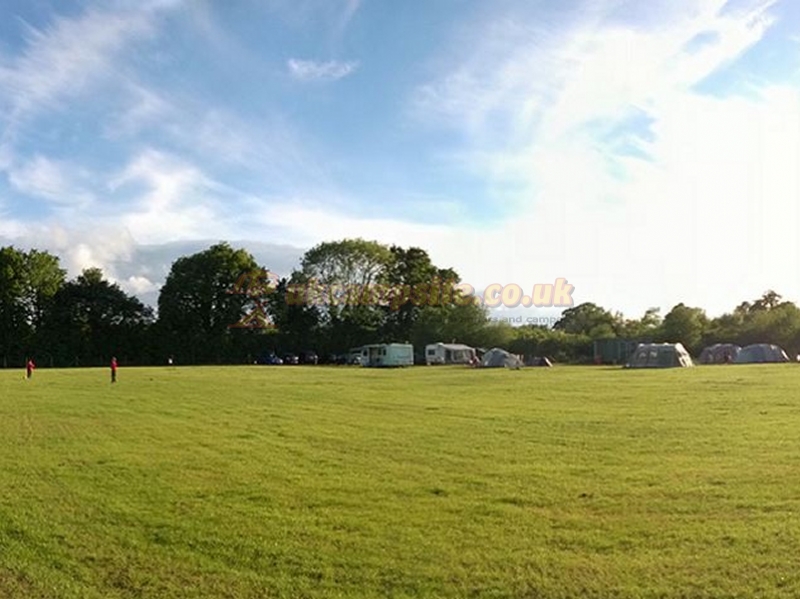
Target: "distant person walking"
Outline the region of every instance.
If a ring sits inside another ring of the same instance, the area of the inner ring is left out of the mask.
[[[116,382],[117,370],[118,364],[117,366],[117,361],[116,357],[112,357],[110,366],[111,372],[111,382],[114,383]]]
[[[29,358],[27,361],[26,366],[26,376],[27,380],[32,378],[33,371],[35,368],[35,364],[33,360]]]

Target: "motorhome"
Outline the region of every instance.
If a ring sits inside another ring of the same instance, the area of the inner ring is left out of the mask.
[[[414,349],[412,344],[391,343],[389,344],[382,344],[366,345],[361,348],[361,365],[367,367],[393,367],[412,366],[414,363]]]

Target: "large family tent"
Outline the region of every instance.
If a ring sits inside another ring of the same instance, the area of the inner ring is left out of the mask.
[[[493,348],[484,353],[481,359],[481,367],[505,367],[517,369],[522,366],[522,361],[516,356],[501,348]]]
[[[736,358],[741,350],[740,346],[733,344],[723,344],[719,343],[704,348],[698,361],[702,364],[721,364],[732,363]]]
[[[690,367],[694,365],[689,354],[681,343],[662,343],[658,344],[654,343],[648,344],[640,344],[636,349],[629,359],[626,368],[658,368],[681,367]]]
[[[752,363],[781,363],[790,361],[785,351],[780,346],[769,344],[754,344],[743,347],[733,362],[737,364]]]

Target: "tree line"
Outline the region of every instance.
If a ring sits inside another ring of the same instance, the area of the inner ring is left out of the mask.
[[[477,347],[503,347],[513,353],[548,357],[561,362],[592,362],[594,340],[616,338],[644,341],[681,341],[694,356],[705,346],[722,341],[743,345],[759,342],[777,343],[793,355],[800,352],[800,309],[772,291],[717,318],[708,318],[702,309],[678,304],[662,317],[656,307],[635,320],[588,302],[565,310],[554,326],[530,325],[516,327],[490,319],[487,309],[451,289],[462,282],[456,270],[435,266],[425,249],[382,244],[361,239],[348,239],[318,244],[305,253],[298,268],[287,277],[276,277],[247,251],[222,242],[173,262],[154,309],[106,279],[100,269],[90,268],[69,281],[56,255],[35,249],[24,251],[11,246],[0,248],[0,367],[21,367],[29,356],[39,365],[59,367],[107,365],[112,355],[126,365],[183,364],[248,364],[268,354],[280,355],[313,350],[322,360],[368,343],[409,342],[420,353],[426,344],[440,341],[465,343]],[[424,302],[398,295],[353,297],[352,289],[426,289],[431,291]],[[327,289],[324,301],[297,301],[298,289]],[[430,283],[437,280],[438,291]]]

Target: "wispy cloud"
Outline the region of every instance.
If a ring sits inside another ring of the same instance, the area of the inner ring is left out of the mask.
[[[158,11],[164,8],[171,8],[176,2],[151,3],[134,10],[118,12],[90,9],[78,17],[57,16],[44,28],[26,27],[24,52],[13,59],[0,57],[0,106],[5,107],[5,127],[11,127],[41,109],[57,109],[63,100],[80,95],[107,76],[114,75],[116,60],[131,43],[152,35],[156,27]]]
[[[344,6],[343,7],[337,26],[337,35],[339,36],[343,35],[345,31],[359,10],[364,0],[342,0]]]
[[[198,167],[179,157],[155,150],[148,149],[135,158],[116,178],[112,179],[109,186],[112,191],[122,193],[126,188],[133,190],[132,202],[127,202],[116,217],[137,241],[143,243],[161,243],[174,238],[192,238],[213,236],[222,233],[230,219],[226,215],[224,198],[230,191],[209,177]]]
[[[569,163],[577,147],[588,160],[596,162],[595,153],[603,153],[608,166],[620,172],[633,147],[643,151],[647,145],[636,128],[628,128],[627,151],[620,152],[619,138],[608,139],[610,130],[625,134],[627,122],[637,113],[655,122],[664,108],[693,94],[694,85],[734,60],[760,40],[773,21],[768,12],[771,2],[751,2],[736,12],[719,13],[725,0],[711,0],[695,3],[693,12],[663,9],[657,22],[645,27],[608,22],[594,14],[591,18],[574,20],[552,17],[535,26],[525,25],[526,19],[505,16],[477,26],[470,32],[478,42],[469,57],[456,62],[437,79],[419,87],[413,99],[415,114],[429,125],[451,127],[463,133],[468,143],[453,154],[453,159],[496,180],[528,180],[528,195],[535,190],[539,173],[531,159],[544,153],[549,164],[558,159],[558,147],[566,148],[563,163]],[[698,47],[689,43],[704,35],[706,42]]]
[[[0,144],[0,171],[7,170],[13,163],[13,152],[11,148],[8,144]]]
[[[344,7],[342,20],[347,23],[352,19],[362,5],[362,0],[344,0]]]
[[[123,84],[124,93],[121,108],[104,123],[105,134],[112,138],[118,138],[123,136],[134,137],[152,127],[161,127],[166,122],[179,117],[179,113],[164,94],[134,81],[128,81]]]
[[[188,159],[200,162],[209,170],[229,172],[233,169],[246,179],[270,190],[279,187],[284,189],[296,186],[300,180],[305,184],[325,178],[324,164],[314,146],[314,140],[302,135],[296,126],[276,109],[266,106],[256,115],[246,118],[224,105],[210,104],[201,97],[168,88],[155,89],[138,82],[125,83],[121,106],[103,127],[104,134],[113,141],[136,141],[157,136],[176,151]]]
[[[287,61],[287,65],[290,75],[297,80],[306,82],[311,81],[333,81],[341,79],[353,73],[359,67],[358,62],[353,61],[343,62],[334,60],[323,62],[292,58]]]
[[[44,199],[58,206],[68,206],[72,208],[85,208],[95,200],[95,196],[90,190],[92,178],[91,174],[78,165],[51,159],[40,155],[17,165],[9,165],[7,169],[9,184],[19,192],[32,197]]]
[[[768,85],[771,72],[750,85],[748,96],[703,95],[711,76],[737,77],[737,60],[773,31],[772,2],[756,0],[654,0],[645,6],[632,0],[578,0],[543,10],[548,3],[502,2],[474,7],[482,14],[464,27],[445,54],[431,57],[430,75],[413,94],[414,126],[404,129],[418,145],[386,144],[389,177],[357,178],[368,166],[346,162],[365,145],[351,146],[333,130],[306,129],[286,116],[310,108],[301,103],[282,113],[280,95],[267,87],[276,73],[264,58],[265,48],[214,13],[228,9],[169,0],[126,3],[127,13],[93,6],[73,17],[54,17],[47,26],[28,27],[17,57],[0,55],[0,127],[21,125],[19,139],[0,137],[0,167],[9,192],[0,202],[0,236],[59,252],[71,271],[98,265],[131,291],[153,296],[172,258],[219,239],[275,239],[297,250],[333,237],[358,236],[426,248],[436,263],[454,267],[476,288],[497,282],[527,285],[565,277],[576,286],[575,298],[619,308],[655,296],[721,309],[719,288],[736,297],[754,296],[764,289],[743,288],[719,264],[733,255],[755,287],[771,278],[790,283],[778,291],[800,297],[800,277],[793,289],[785,272],[800,272],[800,248],[796,239],[800,200],[796,170],[800,150],[797,85]],[[344,56],[340,37],[362,16],[363,0],[250,0],[254,12],[314,43],[278,65],[279,75],[304,83],[287,90],[302,95],[308,85],[358,77],[324,89],[332,93],[368,75],[356,62],[308,59]],[[201,81],[186,71],[171,77],[181,51],[171,40],[200,39],[221,68]],[[417,200],[402,192],[410,167],[395,151],[400,145],[436,162],[435,188],[415,187]],[[511,218],[465,225],[462,193],[481,197],[481,211],[511,213]],[[374,190],[379,179],[387,192],[362,194],[393,199],[390,204],[359,211],[359,197],[341,181]],[[48,210],[3,211],[2,203],[22,205],[28,198],[45,199]],[[249,84],[217,95],[216,82],[235,80],[240,71]],[[183,5],[185,19],[162,19],[163,11]],[[370,114],[391,129],[396,113]],[[166,24],[181,28],[176,36],[158,36]],[[649,243],[662,232],[669,242]],[[466,181],[482,184],[475,193]]]
[[[566,128],[604,116],[618,116],[624,107],[645,105],[672,90],[684,90],[736,58],[759,41],[772,21],[767,11],[772,2],[750,2],[749,10],[720,14],[724,0],[696,2],[690,18],[682,10],[664,11],[661,21],[647,28],[627,26],[591,18],[574,20],[552,17],[534,26],[525,24],[527,20],[506,15],[484,24],[478,24],[470,33],[477,42],[466,59],[460,46],[457,52],[457,62],[437,79],[419,87],[413,101],[419,115],[433,123],[453,125],[476,134],[503,124],[503,134],[524,125],[527,135],[546,118],[549,131],[557,134]],[[705,44],[688,52],[685,46],[701,34],[708,36]]]
[[[600,303],[617,307],[629,301],[616,290],[645,288],[675,301],[692,301],[716,311],[731,308],[720,303],[718,290],[730,284],[730,273],[717,265],[735,255],[745,272],[771,271],[769,276],[748,276],[734,296],[753,296],[798,266],[795,236],[800,191],[791,161],[800,160],[797,121],[798,90],[790,84],[742,81],[750,97],[704,97],[696,87],[760,43],[775,21],[769,9],[775,2],[708,0],[688,3],[659,3],[658,18],[633,22],[596,13],[588,18],[560,15],[538,21],[505,15],[474,25],[468,34],[479,42],[467,53],[459,43],[448,68],[416,90],[413,103],[415,117],[430,127],[453,129],[465,143],[449,150],[452,164],[485,178],[492,185],[509,187],[499,201],[516,206],[512,221],[484,232],[514,255],[518,263],[546,264],[561,276],[581,279],[578,288]],[[614,268],[596,247],[607,247],[610,239],[625,266]],[[677,245],[658,247],[641,244],[659,231],[671,236]],[[788,245],[781,258],[767,264],[775,238]],[[690,267],[674,252],[695,256]],[[799,279],[788,292],[800,297]],[[476,272],[491,272],[486,260]],[[652,269],[655,260],[665,268]],[[739,247],[732,240],[747,240]]]
[[[248,0],[255,13],[266,11],[271,15],[279,18],[283,25],[308,31],[309,27],[319,27],[325,37],[332,33],[335,39],[344,34],[347,28],[363,4],[365,0]]]

